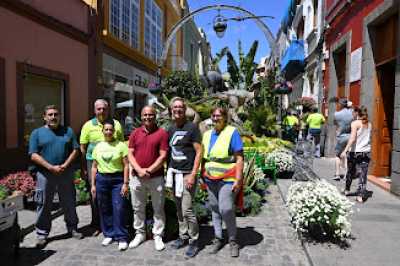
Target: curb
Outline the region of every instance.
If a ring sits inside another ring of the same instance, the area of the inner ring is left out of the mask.
[[[296,230],[297,236],[298,234],[298,239],[300,240],[303,251],[304,249],[305,254],[310,266],[314,266],[314,264],[312,260],[311,256],[307,248],[304,240],[299,231]],[[286,201],[282,191],[279,185],[279,182],[277,182],[276,186],[277,186],[279,193],[284,204],[286,205]]]

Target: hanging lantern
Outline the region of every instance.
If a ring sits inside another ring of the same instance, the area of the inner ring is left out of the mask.
[[[220,16],[220,12],[218,9],[218,15],[214,18],[213,23],[213,28],[216,33],[217,37],[221,38],[223,37],[225,32],[227,28],[227,25],[226,20],[221,14]]]

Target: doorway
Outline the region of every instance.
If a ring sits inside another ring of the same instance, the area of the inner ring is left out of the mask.
[[[337,81],[337,95],[336,93],[337,98],[345,98],[346,96],[346,47],[341,47],[338,51],[334,53],[334,60],[336,73]],[[337,106],[337,110],[338,108],[340,106]]]
[[[398,16],[394,15],[379,25],[375,27],[375,35],[374,56],[376,67],[376,84],[374,93],[375,95],[373,106],[373,132],[372,136],[371,167],[371,174],[380,177],[389,177],[391,174],[391,156],[393,141],[393,132],[394,106],[395,82],[396,66],[397,34]],[[385,40],[384,42],[379,40]]]

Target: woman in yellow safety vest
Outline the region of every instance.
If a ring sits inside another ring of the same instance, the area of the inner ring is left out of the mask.
[[[237,243],[236,236],[237,230],[236,225],[235,202],[236,195],[242,191],[243,168],[244,164],[243,153],[243,144],[237,129],[227,124],[228,115],[226,109],[218,107],[212,110],[211,118],[214,124],[214,128],[205,132],[202,139],[203,151],[203,158],[202,171],[203,179],[207,185],[209,201],[212,211],[212,219],[214,228],[215,238],[211,253],[215,254],[223,247],[222,230],[222,220],[225,223],[228,233],[231,257],[239,257],[239,247]]]

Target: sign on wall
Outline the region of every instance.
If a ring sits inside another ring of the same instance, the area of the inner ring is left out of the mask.
[[[354,82],[359,80],[361,79],[361,75],[362,55],[362,47],[360,47],[352,52],[351,54],[350,67],[350,82]]]

